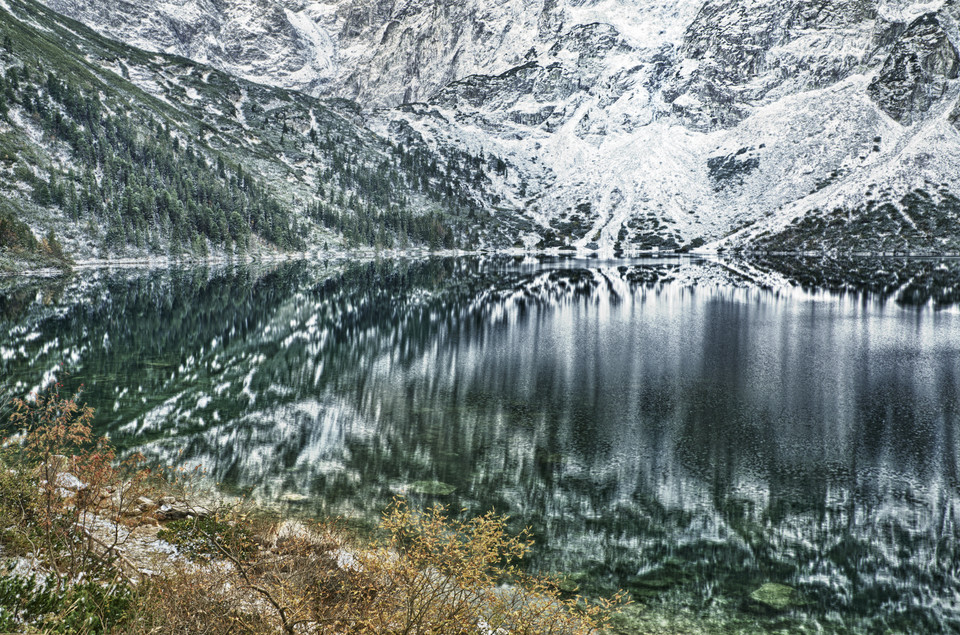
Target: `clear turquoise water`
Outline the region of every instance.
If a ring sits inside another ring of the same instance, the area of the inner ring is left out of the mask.
[[[532,528],[538,543],[533,566],[568,573],[590,591],[628,588],[641,605],[635,630],[742,632],[955,632],[960,629],[960,556],[957,541],[960,368],[960,313],[947,301],[914,306],[901,300],[904,284],[812,291],[766,290],[747,284],[723,266],[664,260],[628,263],[448,260],[80,272],[72,280],[15,280],[0,288],[0,392],[9,398],[58,377],[97,408],[97,426],[119,442],[165,463],[202,464],[217,481],[304,514],[347,513],[372,518],[397,494],[479,512],[493,508]],[[780,612],[765,607],[749,595],[767,581],[785,584],[799,591],[796,605]],[[928,267],[946,298],[955,280]],[[431,494],[435,481],[455,488],[449,495]]]

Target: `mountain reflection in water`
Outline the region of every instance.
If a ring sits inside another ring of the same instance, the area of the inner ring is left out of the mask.
[[[947,632],[960,629],[960,558],[957,551],[960,316],[945,300],[904,309],[902,279],[887,293],[845,282],[844,295],[764,290],[722,266],[687,261],[518,263],[512,260],[435,259],[426,261],[106,272],[60,282],[19,282],[0,292],[0,390],[7,396],[24,393],[59,375],[70,388],[83,383],[101,430],[163,463],[202,464],[215,479],[269,500],[304,496],[303,512],[376,514],[397,493],[481,512],[491,507],[533,527],[538,543],[536,566],[580,574],[588,588],[625,587],[646,603],[676,600],[697,613],[723,607],[767,628],[811,619],[828,630]],[[749,593],[768,580],[799,588],[806,602],[786,618],[749,605]],[[791,267],[752,262],[751,271],[775,271],[811,288],[810,262]],[[931,264],[932,287],[952,288],[951,265]],[[445,497],[425,494],[436,481],[457,488]]]

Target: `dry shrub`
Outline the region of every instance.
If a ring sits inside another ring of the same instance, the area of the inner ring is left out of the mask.
[[[270,606],[261,614],[261,608],[250,602],[243,590],[232,586],[236,579],[235,572],[222,568],[207,567],[199,568],[186,566],[171,574],[147,580],[139,591],[132,621],[127,626],[128,632],[185,635],[211,635],[276,633],[276,621],[271,619]]]
[[[612,608],[623,601],[623,596],[590,604],[581,598],[563,599],[555,580],[526,574],[515,565],[531,550],[532,542],[527,531],[513,537],[506,532],[506,518],[492,512],[466,520],[448,517],[446,509],[440,505],[424,511],[412,509],[402,500],[397,500],[385,513],[382,525],[391,536],[385,545],[363,552],[360,569],[365,575],[369,601],[358,617],[364,632],[379,633],[456,634],[479,633],[548,634],[584,634],[593,632],[601,626]]]
[[[531,547],[526,532],[513,538],[505,530],[505,519],[492,513],[464,521],[449,518],[444,507],[413,511],[400,499],[385,512],[382,525],[388,538],[378,543],[352,547],[336,524],[328,523],[312,530],[290,523],[259,538],[259,549],[251,550],[249,545],[231,544],[228,534],[202,530],[210,545],[215,545],[221,557],[217,562],[204,562],[152,583],[139,613],[151,621],[143,629],[158,633],[353,633],[425,635],[492,634],[586,634],[598,631],[623,596],[590,604],[581,598],[565,599],[552,580],[526,575],[514,565]],[[242,558],[237,555],[240,548],[246,549]]]
[[[265,529],[238,506],[208,518],[195,518],[168,524],[160,536],[176,545],[183,556],[176,569],[147,581],[139,594],[135,632],[174,634],[194,634],[304,632],[310,620],[306,619],[307,585],[330,572],[324,561],[324,555],[335,543],[318,540],[318,533],[304,529],[293,534],[279,535],[275,527]]]

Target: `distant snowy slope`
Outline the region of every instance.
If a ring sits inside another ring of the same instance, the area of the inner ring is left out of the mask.
[[[196,0],[143,2],[127,0],[50,0],[44,3],[55,10],[80,21],[108,36],[145,50],[175,54],[216,67],[231,74],[260,83],[314,93],[333,75],[334,44],[326,30],[317,24],[322,12],[316,4],[297,1],[247,0],[240,2],[222,2],[214,0]]]

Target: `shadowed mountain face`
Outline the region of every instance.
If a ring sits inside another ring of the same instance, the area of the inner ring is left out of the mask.
[[[493,507],[534,528],[538,544],[534,566],[574,573],[590,589],[622,585],[655,609],[674,607],[733,626],[793,629],[817,624],[828,632],[948,632],[960,626],[960,616],[949,601],[956,586],[960,391],[960,315],[936,288],[953,286],[960,278],[951,263],[884,262],[885,269],[839,288],[834,268],[802,281],[811,293],[788,287],[767,291],[749,281],[760,271],[791,277],[789,265],[770,262],[724,266],[681,260],[630,263],[433,260],[423,261],[102,273],[82,281],[12,282],[0,294],[0,391],[19,395],[57,375],[73,386],[83,383],[101,430],[163,463],[202,464],[216,480],[301,511],[375,515],[396,493],[480,511]],[[747,597],[768,580],[799,589],[805,603],[786,615],[770,613]],[[912,285],[931,289],[928,303],[903,290]]]

